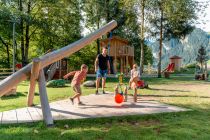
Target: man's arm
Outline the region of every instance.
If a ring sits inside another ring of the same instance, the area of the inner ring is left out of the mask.
[[[97,72],[98,68],[98,55],[95,61],[95,72]]]
[[[108,59],[107,63],[108,69],[108,73],[110,74],[111,73],[110,68],[110,63]]]

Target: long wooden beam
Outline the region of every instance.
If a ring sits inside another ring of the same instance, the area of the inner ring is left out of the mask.
[[[109,32],[117,26],[117,22],[113,20],[114,21],[112,21],[101,28],[83,38],[69,45],[58,50],[52,52],[40,57],[40,69],[41,69],[61,59],[65,57],[67,57],[77,51],[78,51],[95,40],[108,32]],[[28,65],[13,74],[0,82],[0,97],[2,96],[9,91],[12,87],[17,86],[17,84],[24,80],[26,80],[29,75],[31,70],[32,64],[28,64]]]

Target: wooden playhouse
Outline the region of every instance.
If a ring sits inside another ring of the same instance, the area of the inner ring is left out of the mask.
[[[179,71],[180,71],[182,59],[181,57],[174,55],[175,56],[170,57],[170,63],[174,63],[174,70]]]
[[[111,72],[113,74],[118,72],[122,72],[123,73],[128,74],[128,73],[132,67],[132,66],[134,63],[134,47],[130,46],[128,41],[125,39],[121,38],[117,36],[114,36],[110,39],[108,38],[100,41],[100,46],[101,48],[105,46],[106,47],[108,47],[109,42],[110,44],[110,49],[109,54],[110,58]]]

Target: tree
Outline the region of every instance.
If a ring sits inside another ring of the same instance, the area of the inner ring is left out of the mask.
[[[87,0],[89,1],[84,1],[83,6],[84,4],[83,9],[84,13],[85,11],[85,15],[86,17],[84,21],[85,21],[85,27],[89,29],[89,30],[93,30],[98,29],[101,27],[102,23],[102,19],[104,16],[104,12],[105,14],[104,7],[102,6],[106,5],[103,3],[106,1],[102,0]],[[97,40],[97,54],[101,53],[100,52],[100,43],[98,38]]]
[[[198,54],[196,60],[199,64],[200,62],[201,70],[203,73],[204,71],[203,68],[204,70],[204,65],[205,63],[208,59],[208,57],[207,57],[205,48],[201,45],[198,51]]]
[[[0,67],[5,67],[10,68],[11,63],[10,59],[11,55],[10,56],[10,51],[12,48],[12,36],[13,24],[18,18],[18,14],[19,16],[18,10],[12,6],[10,7],[6,6],[6,1],[1,1],[3,2],[0,2],[0,35],[0,46],[5,47],[0,50],[5,53],[1,53],[2,54],[3,54],[1,57],[1,62],[0,62],[3,65],[1,66]],[[3,60],[6,59],[8,61]],[[6,55],[5,54],[6,51]]]
[[[118,25],[112,32],[113,34],[129,40],[130,44],[136,48],[134,49],[138,49],[140,45],[139,30],[140,32],[137,16],[136,12],[137,10],[136,6],[134,2],[135,1],[125,0],[121,1],[115,0],[107,0],[103,1],[99,0],[100,1],[93,0],[89,0],[91,1],[85,1],[84,7],[83,8],[86,16],[85,19],[86,27],[91,30],[96,28],[98,24],[99,25],[101,26],[106,23],[113,19],[117,21]],[[139,54],[135,57],[136,59],[140,57]],[[110,35],[106,36],[109,37],[109,36]]]
[[[159,40],[159,50],[158,71],[158,77],[161,77],[161,67],[162,47],[162,43],[163,39],[176,38],[181,38],[190,33],[193,29],[193,24],[196,18],[196,10],[198,7],[197,2],[193,0],[154,0],[150,2],[152,3],[150,4],[154,7],[151,11],[151,15],[149,19],[151,28],[152,35],[157,37]]]
[[[18,49],[19,54],[17,59],[21,60],[24,66],[34,57],[36,57],[44,53],[49,49],[55,49],[60,48],[64,46],[81,38],[81,25],[80,27],[81,15],[80,0],[69,1],[63,0],[46,1],[38,0],[29,0],[25,1],[21,0],[15,0],[11,2],[11,1],[0,2],[0,8],[1,6],[0,15],[0,37],[1,35],[0,45],[4,45],[5,47],[10,48],[8,52],[9,52],[11,48],[12,32],[12,23],[7,21],[11,21],[17,18],[16,29],[16,41],[18,46],[20,46],[20,50]]]

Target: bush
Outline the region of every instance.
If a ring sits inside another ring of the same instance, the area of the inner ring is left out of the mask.
[[[196,67],[196,63],[193,63],[186,65],[185,68],[195,68]]]
[[[49,87],[56,87],[54,88],[59,87],[64,87],[66,82],[66,81],[62,79],[57,79],[59,80],[52,80],[48,82],[47,82],[46,86]]]

